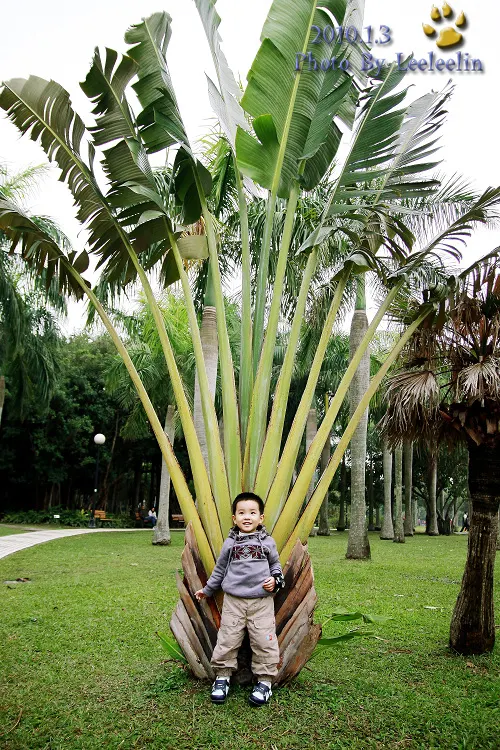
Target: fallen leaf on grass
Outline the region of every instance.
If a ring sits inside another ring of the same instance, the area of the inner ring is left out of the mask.
[[[406,649],[390,649],[389,648],[388,653],[398,653],[409,654],[414,653],[410,650]]]
[[[440,610],[444,609],[442,607],[430,606],[424,606],[424,609],[431,610]]]
[[[23,709],[21,709],[19,713],[18,717],[16,721],[9,729],[4,732],[1,733],[0,736],[4,736],[8,734],[14,730],[18,725],[20,723],[23,711]]]
[[[478,666],[473,663],[469,661],[466,662],[466,667],[468,667],[475,674],[485,675],[488,674],[488,670],[486,668]]]

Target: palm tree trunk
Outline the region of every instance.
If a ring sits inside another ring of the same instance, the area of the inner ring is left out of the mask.
[[[437,449],[431,447],[429,458],[429,475],[428,479],[429,485],[429,522],[427,530],[427,535],[438,536],[439,534],[437,516],[437,471],[438,467],[437,454]]]
[[[306,425],[305,446],[306,456],[317,433],[317,417],[316,408],[311,408],[308,413]],[[314,490],[317,480],[317,476],[315,471],[308,489],[306,497],[306,502],[308,502]],[[317,532],[314,526],[309,535],[310,536],[316,536]]]
[[[368,531],[375,531],[374,518],[374,497],[373,474],[373,459],[371,458],[369,462],[368,473],[368,485],[367,489],[368,505]]]
[[[375,531],[376,530],[380,530],[381,526],[380,525],[380,505],[381,504],[377,503],[376,508]]]
[[[456,651],[462,654],[480,654],[492,651],[495,640],[495,628],[493,594],[493,579],[498,527],[498,517],[500,493],[500,449],[498,445],[476,444],[471,439],[468,445],[469,453],[469,487],[471,495],[472,507],[471,521],[468,542],[468,554],[460,591],[452,618],[450,630],[450,645]]]
[[[109,478],[111,467],[113,461],[115,450],[119,429],[119,413],[117,412],[116,416],[114,433],[110,453],[110,457],[107,466],[104,478],[103,485],[103,502],[102,504],[103,510],[107,510],[107,505],[109,489]]]
[[[200,330],[200,335],[204,359],[206,366],[210,394],[213,401],[215,398],[218,363],[218,343],[216,309],[213,294],[213,286],[211,274],[209,267],[207,284]],[[195,381],[193,420],[201,451],[208,469],[208,450],[198,377],[199,373],[195,372]]]
[[[365,474],[367,443],[368,408],[360,420],[351,440],[351,511],[347,552],[345,556],[349,559],[371,559],[370,548],[368,537],[366,519]],[[351,360],[368,327],[364,283],[364,276],[360,275],[358,279],[358,289],[355,309],[351,325],[350,336],[350,358]],[[370,372],[370,353],[368,347],[351,382],[349,394],[351,418],[369,386]]]
[[[392,518],[392,454],[388,447],[386,440],[384,438],[383,445],[383,467],[384,489],[384,511],[382,527],[380,537],[383,540],[394,540],[394,532]]]
[[[340,488],[339,511],[339,517],[337,525],[337,530],[342,532],[346,530],[345,511],[345,506],[347,486],[347,471],[345,461],[345,454],[342,459],[340,481]]]
[[[403,448],[404,462],[404,486],[405,508],[404,531],[405,536],[414,536],[414,528],[412,506],[412,475],[413,453],[413,442],[405,439]]]
[[[401,447],[396,448],[394,453],[395,457],[395,488],[394,492],[395,496],[395,512],[394,533],[394,537],[393,541],[396,543],[405,543],[405,539],[402,512],[402,490],[403,468],[403,451]]]
[[[4,376],[0,376],[0,424],[1,424],[3,408],[5,399],[5,378]]]
[[[169,506],[170,484],[170,475],[168,469],[164,460],[162,458],[162,467],[159,493],[157,523],[154,529],[152,545],[169,545],[171,542],[171,538],[169,526]],[[174,444],[174,422],[175,406],[169,405],[167,409],[164,430],[173,447]]]
[[[330,536],[329,517],[329,510],[328,505],[329,493],[327,492],[324,500],[320,509],[318,536]],[[325,471],[330,457],[330,435],[326,442],[321,455],[320,468],[322,474]]]
[[[285,586],[274,598],[276,632],[280,649],[280,664],[275,684],[285,684],[296,676],[311,656],[321,635],[321,625],[313,623],[313,615],[317,600],[310,557],[305,546],[298,540],[284,568]],[[186,529],[185,545],[182,555],[183,579],[177,574],[177,585],[180,597],[170,622],[171,629],[188,662],[190,668],[196,678],[213,680],[214,675],[210,659],[216,642],[223,597],[208,598],[198,602],[193,593],[203,587],[208,579],[208,573],[203,566],[191,524]],[[238,654],[238,668],[232,679],[239,684],[250,684],[252,677],[249,666],[251,657],[249,642],[245,639]]]
[[[415,498],[413,505],[413,514],[414,532],[416,529],[418,518],[418,502]]]

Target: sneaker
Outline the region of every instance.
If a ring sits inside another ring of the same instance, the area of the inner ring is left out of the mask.
[[[272,694],[271,688],[267,685],[259,681],[254,687],[252,692],[249,697],[249,701],[250,705],[255,706],[262,706],[268,703]]]
[[[229,678],[217,678],[214,682],[212,686],[211,697],[212,702],[220,704],[225,702],[227,695],[229,691]]]

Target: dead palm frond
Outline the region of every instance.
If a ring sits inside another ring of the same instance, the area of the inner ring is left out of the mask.
[[[460,372],[458,376],[458,384],[464,399],[471,403],[476,400],[484,400],[485,397],[489,397],[495,400],[500,400],[500,358],[493,356],[467,367]]]
[[[386,413],[378,425],[391,446],[398,447],[402,445],[405,440],[414,440],[418,438],[429,437],[438,431],[441,421],[439,411],[440,389],[437,377],[431,369],[417,371],[401,372],[389,379],[386,394],[388,404]]]

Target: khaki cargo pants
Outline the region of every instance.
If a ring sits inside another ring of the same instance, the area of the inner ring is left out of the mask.
[[[221,622],[216,645],[212,657],[211,662],[217,677],[229,677],[237,667],[237,654],[244,637],[245,629],[248,630],[252,653],[252,672],[257,678],[272,681],[277,674],[280,657],[279,648],[275,630],[274,601],[272,596],[260,598],[246,598],[238,597],[225,593]]]

